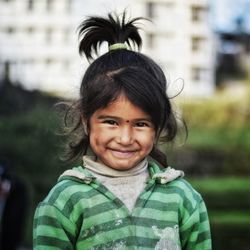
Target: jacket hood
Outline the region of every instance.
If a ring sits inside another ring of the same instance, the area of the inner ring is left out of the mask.
[[[149,172],[152,180],[154,180],[158,183],[163,184],[165,184],[174,180],[178,178],[182,178],[184,176],[184,172],[180,170],[175,170],[174,168],[168,167],[164,169],[160,168],[155,162],[149,162]],[[74,167],[73,169],[67,170],[59,177],[58,181],[66,180],[72,180],[83,183],[88,184],[89,184],[94,180],[97,178],[93,176],[90,171],[81,166],[77,166],[79,167]]]

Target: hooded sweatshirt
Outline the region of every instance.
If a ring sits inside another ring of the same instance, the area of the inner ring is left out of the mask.
[[[34,224],[33,241],[35,250],[44,249],[52,250],[57,249],[79,250],[96,249],[102,249],[130,250],[137,249],[178,250],[182,249],[193,250],[211,250],[210,230],[206,208],[202,197],[193,189],[191,185],[182,178],[183,172],[170,168],[162,169],[154,162],[148,162],[149,177],[145,187],[137,199],[131,211],[126,206],[119,198],[106,187],[88,170],[82,166],[76,167],[63,173],[44,201],[39,204],[35,213]]]

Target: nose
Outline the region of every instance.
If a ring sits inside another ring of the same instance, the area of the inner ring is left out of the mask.
[[[119,144],[126,145],[131,145],[133,143],[134,139],[133,132],[131,128],[127,126],[120,128],[118,133],[119,133],[117,137],[117,141]]]

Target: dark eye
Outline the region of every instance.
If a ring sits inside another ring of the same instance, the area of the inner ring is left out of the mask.
[[[145,122],[137,122],[135,125],[138,127],[149,127],[149,124]]]
[[[118,123],[114,120],[104,120],[103,123],[111,125],[117,125]]]

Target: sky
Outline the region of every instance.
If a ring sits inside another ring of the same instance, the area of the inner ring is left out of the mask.
[[[250,33],[250,0],[210,0],[211,4],[212,18],[211,22],[212,20],[213,29],[217,31],[220,31],[233,32],[237,31],[236,20],[243,17],[244,19],[244,31],[248,33]]]

